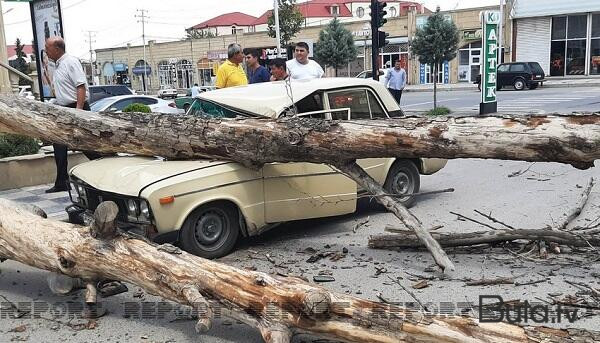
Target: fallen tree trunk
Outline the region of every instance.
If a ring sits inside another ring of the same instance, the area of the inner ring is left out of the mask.
[[[469,117],[409,118],[361,121],[327,121],[303,118],[265,119],[212,119],[201,117],[128,113],[118,114],[98,114],[60,107],[12,96],[0,96],[0,130],[17,133],[66,145],[75,149],[103,152],[123,152],[183,159],[208,158],[230,159],[248,165],[259,165],[270,162],[286,162],[297,161],[336,164],[355,159],[381,157],[485,158],[569,163],[579,168],[590,168],[596,159],[600,159],[600,115],[541,116],[529,117]]]
[[[583,232],[575,234],[571,232],[560,231],[549,229],[522,229],[506,230],[505,229],[493,231],[482,231],[466,233],[449,233],[431,232],[433,238],[443,247],[452,247],[498,243],[519,240],[542,240],[549,243],[552,242],[564,245],[579,247],[600,247],[600,236],[587,234]],[[369,247],[377,249],[404,248],[415,248],[424,247],[423,243],[421,243],[415,233],[406,230],[404,231],[397,231],[393,234],[376,235],[369,238]]]
[[[470,317],[429,317],[392,305],[377,303],[333,292],[294,277],[273,277],[264,273],[248,271],[197,257],[178,250],[158,247],[136,238],[114,231],[114,204],[104,202],[95,214],[94,239],[89,228],[40,218],[6,200],[0,200],[0,256],[43,269],[83,279],[87,282],[104,278],[122,280],[139,286],[147,292],[181,304],[193,306],[199,313],[198,331],[203,332],[210,329],[213,316],[217,313],[243,322],[259,329],[266,342],[288,342],[294,333],[308,333],[325,338],[353,342],[523,342],[545,340],[566,342],[600,338],[600,334],[578,330],[560,330],[541,327],[520,327],[503,323],[479,323]]]

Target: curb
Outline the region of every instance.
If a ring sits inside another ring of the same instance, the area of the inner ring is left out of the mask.
[[[539,87],[539,89],[550,88],[567,88],[590,87],[600,87],[600,82],[586,83],[581,83],[559,84],[555,84],[546,81],[542,87]],[[477,91],[477,86],[471,87],[446,87],[437,89],[438,92],[461,91]],[[433,88],[419,88],[413,89],[409,88],[405,88],[404,92],[433,92]]]

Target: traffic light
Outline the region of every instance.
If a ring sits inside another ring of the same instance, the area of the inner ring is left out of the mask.
[[[386,6],[387,8],[387,3],[385,2],[381,2],[377,1],[377,18],[378,16],[377,22],[378,28],[384,26],[386,22],[387,24],[387,19],[384,17],[387,15],[387,11],[385,11]]]
[[[388,33],[382,31],[378,31],[378,48],[382,48],[387,45],[389,44],[389,41],[387,39],[389,35]]]

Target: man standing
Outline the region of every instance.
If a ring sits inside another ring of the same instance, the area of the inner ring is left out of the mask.
[[[277,58],[272,61],[270,65],[271,71],[271,81],[280,81],[287,80],[289,77],[287,70],[286,61],[281,58]]]
[[[389,69],[385,77],[385,85],[393,96],[399,105],[400,103],[403,89],[405,88],[406,82],[406,73],[402,66],[401,60],[396,60],[394,68]]]
[[[241,65],[244,59],[244,55],[241,47],[238,43],[233,43],[228,46],[228,60],[226,61],[218,68],[215,85],[218,88],[225,88],[243,85],[247,85],[248,81],[245,73]]]
[[[193,87],[191,89],[191,97],[194,98],[200,94],[200,89],[197,83],[195,83]]]
[[[298,42],[295,47],[295,58],[291,60],[287,61],[287,67],[289,71],[290,78],[294,80],[303,80],[319,78],[323,77],[324,71],[320,65],[314,61],[308,58],[309,52],[309,47],[307,43],[303,42]]]
[[[86,110],[89,110],[88,97],[88,88],[87,79],[79,59],[65,53],[65,41],[60,37],[55,36],[47,39],[45,45],[45,49],[47,56],[55,62],[56,66],[53,77],[53,85],[55,92],[55,103],[61,106]],[[53,144],[55,161],[57,168],[57,174],[54,186],[45,192],[48,193],[67,191],[69,187],[67,167],[68,168],[67,146],[60,144]],[[90,152],[83,152],[87,157],[91,159],[100,157],[96,153]]]
[[[259,58],[260,56],[258,50],[252,49],[247,52],[245,57],[247,66],[249,83],[252,84],[257,83],[268,82],[271,76],[267,68],[259,64]]]

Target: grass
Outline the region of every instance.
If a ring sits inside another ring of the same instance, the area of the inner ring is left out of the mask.
[[[430,111],[426,112],[426,115],[431,116],[441,116],[450,114],[452,112],[449,108],[445,107],[441,106],[443,107],[439,107],[429,110]]]

